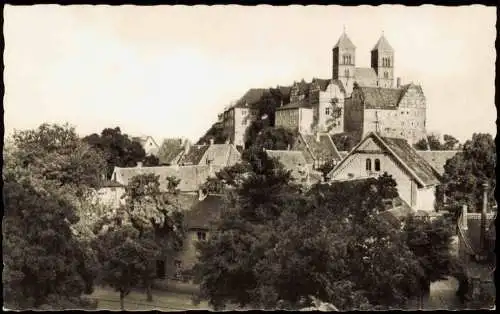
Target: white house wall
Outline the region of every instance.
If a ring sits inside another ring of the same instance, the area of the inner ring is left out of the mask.
[[[429,212],[434,211],[435,199],[435,189],[434,185],[429,187],[425,187],[418,190],[418,194],[416,208],[417,210],[421,210]]]
[[[338,106],[342,108],[341,116],[338,121],[338,125],[330,131],[331,134],[342,133],[344,130],[344,95],[337,84],[330,83],[325,91],[320,91],[319,96],[318,119],[318,129],[322,132],[326,131],[328,125],[328,121],[331,116],[326,114],[326,108],[330,108],[330,112],[332,110],[331,99],[336,98],[338,99]]]

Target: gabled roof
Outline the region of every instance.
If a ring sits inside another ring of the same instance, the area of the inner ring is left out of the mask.
[[[374,82],[378,81],[377,80],[377,75],[374,69],[370,68],[356,67],[354,73],[355,71],[354,76],[357,83],[361,86],[373,86]]]
[[[196,201],[190,210],[186,212],[184,217],[184,221],[188,229],[209,229],[211,224],[219,218],[221,213],[222,208],[225,206],[225,200],[221,196],[215,195],[208,195],[202,200]]]
[[[324,133],[319,135],[319,141],[317,140],[317,136],[308,134],[300,133],[299,136],[304,142],[310,156],[314,160],[318,160],[320,155],[323,158],[327,158],[332,159],[338,162],[342,159],[334,143],[329,134]],[[306,154],[306,160],[308,155]]]
[[[305,108],[310,109],[310,107],[311,107],[309,102],[308,99],[304,99],[294,102],[292,102],[288,104],[281,107],[276,108],[276,110],[281,110],[294,109]]]
[[[457,154],[461,152],[461,151],[456,150],[444,151],[424,151],[420,150],[416,152],[431,165],[440,175],[444,175],[444,167],[447,161],[452,158]]]
[[[180,155],[184,152],[183,141],[181,138],[168,138],[163,140],[163,142],[158,152],[158,156],[160,164],[173,164],[177,162],[180,157]]]
[[[134,141],[135,141],[139,142],[142,145],[144,145],[148,139],[151,139],[156,146],[157,144],[153,137],[151,136],[145,135],[141,135],[143,136],[138,136],[130,138]]]
[[[319,88],[321,91],[325,91],[328,86],[331,82],[331,79],[324,79],[314,78],[313,81],[314,83],[318,84]]]
[[[400,101],[406,92],[407,88],[387,88],[375,87],[359,86],[358,89],[361,93],[364,100],[364,104],[366,109],[380,109],[391,110],[397,109]]]
[[[205,153],[208,149],[210,145],[191,145],[188,152],[182,156],[178,162],[179,164],[190,165],[198,165],[203,157]]]
[[[345,94],[346,92],[346,90],[341,80],[335,79],[336,80],[331,80],[332,83],[338,86],[341,91]]]
[[[241,156],[240,152],[237,149],[233,144],[211,144],[207,149],[201,161],[202,162],[205,160],[210,160],[211,165],[224,166],[229,166],[230,161],[235,159],[240,160]]]
[[[160,189],[165,190],[167,189],[167,177],[174,177],[180,180],[178,187],[178,190],[182,192],[189,192],[198,191],[200,185],[206,182],[206,179],[210,176],[214,175],[214,173],[222,169],[222,167],[205,165],[200,166],[196,165],[191,165],[189,166],[170,166],[148,167],[129,167],[127,168],[115,167],[114,171],[112,176],[113,180],[123,185],[127,185],[130,179],[136,175],[153,173],[152,174],[159,176],[160,185]]]
[[[346,33],[343,33],[340,37],[335,46],[333,47],[336,48],[350,49],[354,49],[356,48],[355,46],[349,38]]]
[[[355,154],[361,145],[371,138],[398,164],[404,169],[406,173],[418,183],[422,187],[439,184],[439,174],[434,170],[430,164],[417,153],[415,149],[410,146],[406,140],[398,138],[381,137],[374,132],[370,132],[363,140],[358,143],[344,159],[330,172],[329,177],[331,177],[337,171],[343,167],[344,163],[348,160],[350,156]]]
[[[302,151],[288,150],[266,150],[266,152],[271,158],[276,158],[284,165],[285,169],[290,170],[295,170],[299,167],[305,166],[307,164],[306,160]]]
[[[278,88],[281,93],[284,97],[288,97],[290,96],[291,88],[293,87],[289,86],[278,86]]]
[[[393,52],[394,51],[390,44],[388,42],[384,35],[382,35],[377,42],[373,48],[372,51],[378,50],[381,51]]]

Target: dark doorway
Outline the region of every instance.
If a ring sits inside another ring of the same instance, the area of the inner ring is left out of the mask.
[[[165,262],[164,260],[157,260],[156,263],[157,273],[157,277],[161,279],[165,279],[166,275]]]

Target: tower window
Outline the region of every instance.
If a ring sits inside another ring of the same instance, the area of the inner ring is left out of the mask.
[[[388,72],[384,72],[384,78],[387,79],[388,79]]]
[[[330,108],[328,107],[325,108],[325,113],[326,115],[330,115]]]
[[[371,171],[372,167],[371,166],[371,159],[367,158],[369,159],[366,159],[366,169],[367,171]]]
[[[379,159],[375,159],[374,165],[375,171],[380,171],[380,161]]]
[[[347,69],[345,69],[345,76],[348,77],[349,77],[349,70]]]

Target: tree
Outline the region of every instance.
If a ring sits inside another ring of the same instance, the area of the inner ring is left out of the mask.
[[[331,99],[330,103],[331,107],[331,111],[330,116],[327,120],[327,130],[328,132],[335,128],[339,127],[341,123],[342,122],[338,120],[342,118],[342,109],[339,105],[339,101],[336,97]]]
[[[182,223],[183,216],[180,210],[181,205],[177,203],[175,198],[176,190],[179,180],[171,177],[167,178],[167,192],[165,193],[160,190],[159,176],[152,174],[141,174],[131,178],[126,188],[125,196],[125,204],[122,209],[126,212],[131,224],[138,232],[138,238],[143,239],[153,239],[157,245],[156,249],[160,254],[159,256],[168,256],[177,252],[181,249],[184,236],[183,232]],[[153,278],[151,273],[148,270],[144,275],[143,281],[147,290],[148,300],[152,300],[151,287]]]
[[[112,174],[115,166],[120,167],[131,167],[136,166],[137,162],[142,162],[146,155],[144,150],[139,142],[131,140],[126,134],[122,134],[120,128],[117,127],[113,129],[109,128],[104,129],[101,133],[101,135],[96,134],[92,134],[84,138],[83,140],[93,147],[96,148],[104,154],[107,164],[106,169],[106,173],[108,177]]]
[[[335,145],[339,151],[349,151],[359,142],[357,134],[346,132],[344,133],[333,134],[331,137]]]
[[[30,172],[38,177],[52,182],[58,186],[63,186],[76,189],[76,193],[80,196],[84,196],[85,192],[90,188],[95,188],[99,186],[104,169],[105,163],[103,156],[78,138],[74,128],[68,125],[43,124],[36,129],[15,132],[13,136],[13,157],[19,165],[24,168],[28,168]]]
[[[444,143],[442,146],[443,150],[452,150],[456,149],[459,144],[460,144],[458,140],[454,137],[450,135],[446,134],[443,136],[444,142]]]
[[[214,139],[214,143],[217,144],[223,144],[229,137],[224,127],[224,124],[220,122],[215,122],[207,131],[202,137],[198,140],[197,145],[202,145],[207,143],[211,140],[209,139]]]
[[[159,166],[159,161],[158,157],[157,157],[153,155],[149,155],[144,158],[144,166],[149,167]]]
[[[430,283],[445,279],[449,276],[453,274],[453,257],[451,251],[451,247],[453,232],[452,224],[448,221],[441,217],[434,220],[424,219],[410,215],[405,219],[404,230],[407,245],[416,257],[423,271],[423,275],[419,281],[422,293],[428,293]]]
[[[278,150],[286,150],[290,148],[294,141],[296,136],[296,133],[282,127],[264,127],[259,133],[253,142],[253,146],[259,149]]]
[[[92,292],[96,266],[89,251],[73,234],[72,226],[78,219],[72,204],[61,190],[53,183],[40,180],[29,170],[20,167],[12,168],[8,165],[4,170],[4,189],[5,207],[3,249],[4,265],[3,278],[5,304],[12,309],[41,309],[79,308],[90,306],[89,302],[81,297]]]
[[[335,162],[332,160],[328,160],[328,161],[319,167],[318,170],[322,173],[324,181],[327,181],[328,179],[327,177],[329,173],[333,170],[335,166]]]
[[[145,279],[145,274],[154,275],[154,265],[150,262],[158,256],[157,244],[150,238],[140,237],[139,231],[126,223],[108,227],[109,229],[101,233],[98,238],[94,243],[99,253],[99,259],[103,265],[101,271],[101,279],[103,283],[107,284],[116,290],[120,295],[120,302],[121,310],[125,310],[124,305],[124,297],[129,294],[132,289],[141,283]]]
[[[249,162],[251,169],[238,188],[235,198],[221,216],[209,241],[199,244],[200,258],[197,268],[202,294],[218,310],[228,303],[235,303],[242,307],[297,309],[311,305],[310,297],[331,303],[341,310],[374,307],[402,307],[409,297],[418,295],[417,284],[421,271],[420,266],[405,243],[402,233],[376,214],[383,209],[383,200],[376,179],[347,182],[337,182],[331,185],[317,185],[307,192],[300,190],[274,160],[266,158],[255,152]],[[385,177],[383,182],[390,181]]]
[[[447,208],[453,211],[457,211],[465,204],[474,209],[478,210],[481,208],[483,199],[483,183],[488,183],[490,191],[489,196],[490,205],[495,203],[494,192],[496,184],[495,168],[496,162],[496,153],[494,140],[490,134],[474,133],[472,139],[465,142],[462,152],[458,153],[447,162],[444,167],[443,182],[442,186],[444,194],[447,198]],[[439,205],[443,207],[442,198],[438,198]]]

